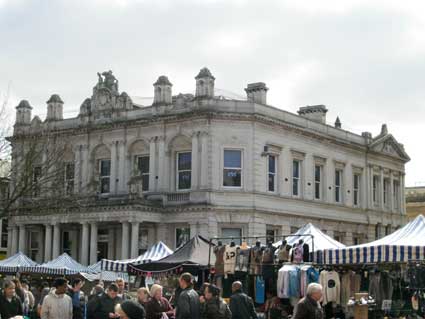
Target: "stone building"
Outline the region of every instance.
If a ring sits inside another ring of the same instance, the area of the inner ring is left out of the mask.
[[[310,221],[338,240],[350,244],[375,239],[405,222],[404,167],[410,157],[383,124],[381,133],[374,137],[368,132],[358,135],[342,129],[339,118],[333,127],[326,124],[326,107],[322,105],[302,107],[294,114],[267,104],[267,86],[263,83],[251,83],[246,86],[246,99],[237,100],[215,95],[215,78],[207,68],[203,68],[196,77],[196,94],[172,94],[172,84],[166,76],[160,76],[154,84],[154,101],[150,106],[137,105],[125,92],[119,92],[118,82],[111,71],[99,74],[92,96],[82,103],[79,115],[74,118],[63,119],[63,102],[59,95],[52,95],[47,102],[47,117],[43,122],[36,116],[32,119],[30,103],[23,101],[18,105],[14,135],[10,138],[14,148],[19,148],[23,141],[41,133],[69,140],[63,164],[66,168],[63,184],[63,196],[83,197],[90,203],[82,210],[48,208],[35,211],[16,212],[9,220],[9,254],[21,250],[38,261],[49,260],[65,250],[84,264],[93,263],[101,258],[121,259],[135,256],[160,239],[174,249],[194,234],[212,237],[266,236],[271,240],[292,232]],[[49,194],[36,194],[41,199]]]
[[[406,207],[406,212],[409,219],[412,220],[416,218],[417,216],[421,214],[425,216],[425,186],[419,186],[415,187],[405,187]]]
[[[0,218],[0,260],[5,259],[7,255],[8,241],[8,223],[7,218]],[[6,199],[7,199],[9,191],[9,179],[4,177],[0,177],[0,215],[3,215],[3,204]]]

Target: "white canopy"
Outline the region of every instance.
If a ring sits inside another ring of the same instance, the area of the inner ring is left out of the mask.
[[[37,266],[37,263],[32,260],[24,254],[21,252],[19,252],[14,255],[4,260],[0,261],[0,272],[3,273],[14,273],[18,272],[22,270],[26,267],[33,267]]]
[[[345,245],[335,240],[310,223],[307,223],[290,237],[289,235],[286,239],[287,243],[291,246],[299,242],[300,238],[301,239],[309,245],[310,251],[318,251],[328,249],[335,249],[347,247]],[[274,246],[277,247],[282,244],[282,240],[275,243]]]
[[[325,263],[332,264],[357,264],[368,263],[391,262],[406,262],[410,260],[423,260],[425,257],[425,216],[419,215],[416,219],[410,222],[402,228],[387,236],[375,241],[368,243],[336,250],[328,250],[324,252]]]

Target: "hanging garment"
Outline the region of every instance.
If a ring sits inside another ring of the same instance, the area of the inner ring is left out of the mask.
[[[261,247],[255,246],[254,247],[250,249],[250,274],[253,275],[261,275],[262,273],[261,264],[262,260],[262,256],[263,252],[261,249]]]
[[[303,246],[303,260],[304,262],[308,262],[312,261],[310,259],[310,249],[308,244],[306,243],[304,243]]]
[[[299,267],[294,265],[285,265],[278,271],[277,290],[277,294],[279,298],[292,298],[290,297],[299,298],[300,296],[300,291],[301,271]]]
[[[304,253],[303,246],[302,244],[297,244],[295,248],[294,249],[294,262],[297,263],[302,263],[303,261],[303,257]]]
[[[277,255],[278,255],[278,259],[279,263],[288,262],[290,258],[290,251],[291,247],[290,246],[286,244],[287,245],[281,245],[279,248]]]
[[[310,265],[306,265],[301,267],[300,280],[300,297],[304,297],[306,292],[307,286],[311,283],[318,283],[319,279],[319,271]]]
[[[267,280],[274,277],[274,259],[276,248],[272,246],[266,248],[263,253],[262,260],[262,274],[265,280]]]
[[[343,307],[347,307],[347,304],[351,297],[353,297],[356,291],[354,289],[353,291],[353,286],[352,282],[355,275],[355,273],[351,271],[347,271],[349,272],[344,273],[341,278],[341,304]],[[359,292],[358,289],[357,292]]]
[[[247,272],[248,271],[249,257],[250,250],[248,249],[243,249],[242,247],[238,247],[238,248],[236,251],[236,260],[235,271]]]
[[[224,273],[225,275],[229,274],[233,274],[235,273],[236,259],[237,247],[235,246],[231,246],[227,245],[225,246],[224,259]]]
[[[223,246],[219,246],[214,248],[214,254],[216,255],[215,270],[215,274],[218,275],[223,275],[224,273],[224,257],[225,247]]]
[[[329,271],[323,270],[320,275],[319,281],[323,288],[323,304],[325,305],[330,302],[334,302],[339,305],[340,303],[340,296],[341,298],[340,292],[341,284],[338,272],[333,271]]]
[[[264,304],[265,300],[265,283],[264,278],[263,278],[260,276],[256,276],[255,279],[255,302],[259,304]]]

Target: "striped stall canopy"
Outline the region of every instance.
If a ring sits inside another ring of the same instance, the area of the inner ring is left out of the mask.
[[[150,262],[159,260],[172,254],[174,252],[160,240],[159,242],[146,251],[143,255],[133,259],[119,260],[115,260],[101,259],[101,271],[127,272],[127,267],[129,264],[133,264],[137,265]]]
[[[90,274],[86,273],[81,273],[81,275],[90,281],[99,280],[105,281],[108,282],[113,282],[117,280],[118,278],[122,278],[125,282],[128,282],[128,274],[123,272],[101,271],[101,261],[100,261],[95,264],[88,267],[89,268],[94,272]]]
[[[402,228],[387,236],[373,242],[355,246],[348,247],[340,249],[330,249],[324,251],[324,264],[352,264],[379,263],[390,262],[407,262],[410,260],[425,260],[425,217],[421,215],[409,223]]]
[[[15,273],[20,272],[26,267],[33,267],[37,266],[37,263],[32,260],[24,254],[22,252],[18,252],[18,253],[4,260],[0,261],[0,273]]]
[[[53,275],[74,275],[80,273],[94,273],[94,271],[88,267],[82,265],[76,261],[66,253],[64,253],[55,259],[35,267],[26,267],[25,272],[29,272],[33,273]]]

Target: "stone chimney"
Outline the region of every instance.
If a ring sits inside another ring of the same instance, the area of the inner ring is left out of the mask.
[[[196,81],[196,97],[209,98],[213,98],[214,96],[214,85],[215,77],[213,76],[208,68],[205,67],[200,70],[199,74],[195,77]]]
[[[153,104],[156,105],[167,105],[172,104],[172,84],[169,80],[167,76],[161,75],[153,85],[154,87],[154,100]]]
[[[337,117],[334,125],[335,127],[336,128],[341,129],[342,125],[340,120],[339,117]]]
[[[250,101],[260,104],[267,104],[267,94],[268,88],[267,88],[265,83],[261,82],[258,82],[254,83],[249,83],[245,89],[245,90],[247,94],[247,99]]]
[[[64,103],[58,94],[53,94],[46,103],[47,103],[47,115],[46,120],[49,121],[54,121],[63,120],[63,105]]]
[[[321,123],[326,124],[326,114],[328,110],[327,110],[325,105],[312,105],[314,106],[310,106],[300,107],[300,108],[298,112],[299,115],[314,121]]]
[[[16,108],[16,117],[15,124],[18,125],[26,125],[31,123],[31,112],[32,108],[27,100],[23,100],[22,99]]]

